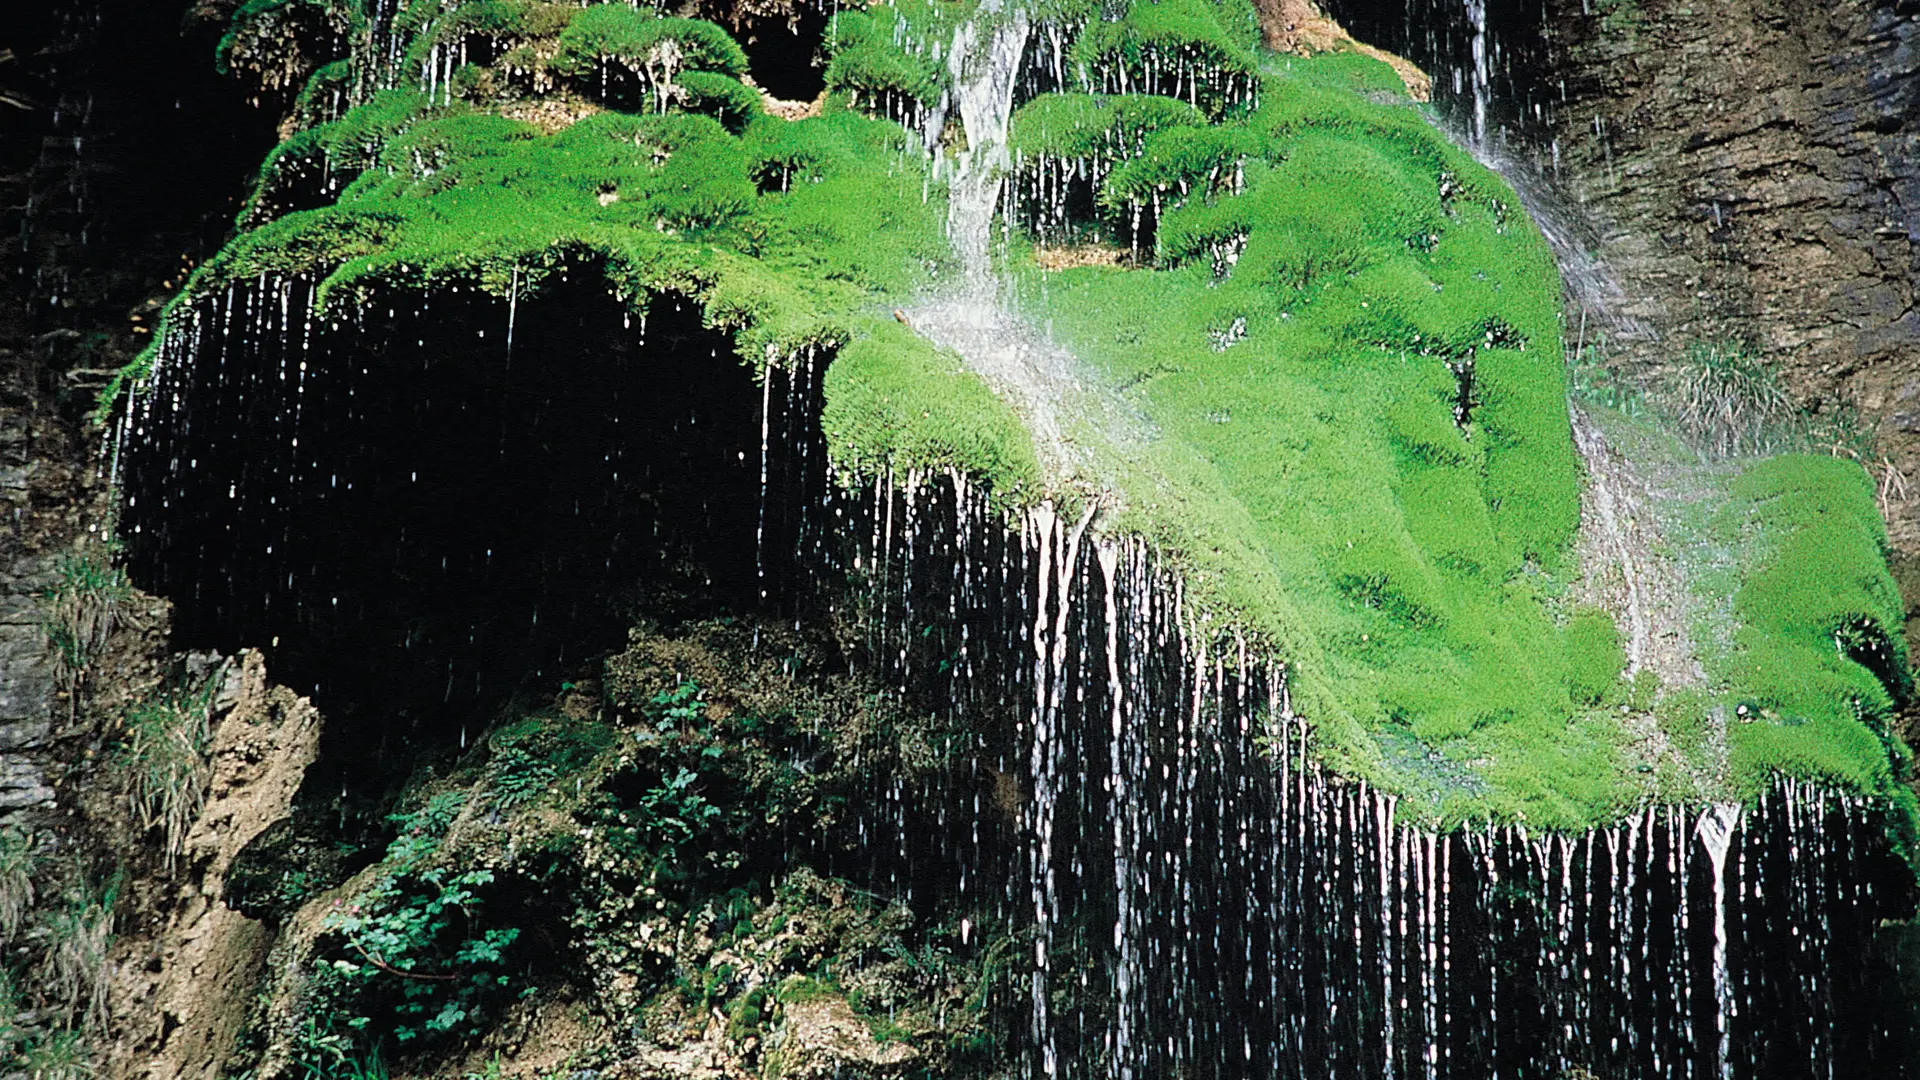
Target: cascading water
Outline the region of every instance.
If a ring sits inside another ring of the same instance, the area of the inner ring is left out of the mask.
[[[1009,164],[1006,140],[1016,87],[1032,26],[1027,12],[1017,4],[1005,10],[997,0],[990,0],[958,28],[949,54],[949,68],[954,84],[954,99],[968,144],[957,156],[949,192],[949,235],[961,263],[967,293],[991,300],[993,289],[990,243],[992,226]]]
[[[1580,836],[1505,827],[1439,834],[1398,823],[1393,797],[1325,773],[1312,762],[1310,721],[1291,710],[1284,666],[1263,660],[1252,644],[1202,624],[1144,542],[1099,535],[1085,515],[1038,507],[1011,534],[965,478],[913,475],[836,508],[836,526],[867,539],[835,555],[837,571],[870,588],[869,649],[916,699],[935,703],[976,736],[969,770],[952,787],[902,792],[866,832],[883,837],[905,830],[908,811],[991,824],[944,837],[937,856],[983,925],[1005,924],[1029,941],[1029,1076],[1544,1077],[1579,1075],[1697,1078],[1854,1075],[1891,1053],[1898,1037],[1853,1019],[1874,991],[1857,958],[1878,920],[1898,909],[1902,872],[1868,803],[1784,780],[1749,810],[1652,808]],[[1018,814],[1000,821],[977,793],[1013,775]],[[909,890],[906,879],[888,875],[877,886]]]
[[[1885,1058],[1888,1033],[1849,1023],[1849,1005],[1869,994],[1858,970],[1847,968],[1899,891],[1869,887],[1903,878],[1865,803],[1784,780],[1748,815],[1733,807],[1648,809],[1585,835],[1537,834],[1517,826],[1440,835],[1396,822],[1394,798],[1322,772],[1312,761],[1310,721],[1290,709],[1285,663],[1203,622],[1148,545],[1102,533],[1095,509],[1034,508],[1007,535],[982,495],[957,475],[894,477],[835,517],[871,535],[839,570],[878,587],[871,650],[909,690],[982,730],[975,772],[1018,779],[1018,819],[943,848],[969,901],[1030,937],[1028,1073],[1036,1077],[1518,1077],[1578,1075],[1637,1077],[1836,1076]],[[969,147],[951,187],[950,231],[965,271],[966,319],[939,304],[915,312],[916,329],[957,351],[1031,421],[1042,444],[1071,408],[1072,357],[1042,348],[998,305],[989,255],[1007,113],[1018,80],[1005,70],[1028,29],[1015,15],[987,33],[963,26],[949,60]],[[1494,58],[1484,2],[1468,0],[1474,141],[1487,145]],[[901,802],[980,815],[980,800],[934,790],[901,794]],[[906,828],[903,810],[874,833]]]
[[[1395,798],[1316,764],[1312,718],[1294,711],[1285,657],[1208,619],[1150,543],[1109,531],[1098,498],[1033,506],[1009,520],[993,496],[963,474],[890,473],[853,490],[829,486],[818,426],[821,357],[787,358],[752,388],[743,369],[714,362],[728,343],[689,316],[655,329],[647,403],[623,404],[628,346],[648,333],[603,303],[521,302],[517,274],[506,300],[441,298],[346,329],[316,309],[312,283],[268,277],[208,299],[170,326],[153,391],[123,430],[122,470],[135,563],[230,634],[302,633],[331,649],[335,598],[383,599],[368,583],[448,575],[447,552],[466,556],[464,584],[489,586],[495,549],[460,538],[395,536],[370,569],[295,528],[294,512],[337,505],[340,480],[403,523],[464,527],[485,496],[409,518],[410,459],[370,460],[381,418],[454,425],[481,459],[559,461],[574,487],[523,486],[544,500],[623,485],[626,503],[594,507],[644,558],[775,606],[828,597],[863,631],[864,659],[941,718],[955,751],[951,769],[918,786],[880,775],[857,823],[870,884],[892,896],[950,887],[964,912],[963,947],[1014,942],[1022,989],[1016,1049],[1027,1077],[1420,1078],[1860,1076],[1893,1053],[1892,1035],[1852,1019],[1871,989],[1855,958],[1878,920],[1899,910],[1904,873],[1869,802],[1783,779],[1744,810],[1640,807],[1611,826],[1572,836],[1505,825],[1436,833],[1397,819]],[[963,280],[909,317],[918,331],[953,348],[1024,416],[1055,475],[1072,472],[1071,441],[1089,395],[1072,356],[1039,340],[1001,306],[991,239],[1007,173],[1006,124],[1020,91],[1060,81],[1058,38],[1043,39],[1053,78],[1025,67],[1034,25],[1023,9],[988,5],[956,32],[947,61],[967,146],[950,179],[949,227]],[[564,344],[568,354],[612,357],[522,444],[486,417]],[[225,434],[239,426],[283,433],[276,455],[234,465],[235,484],[206,483]],[[535,599],[577,567],[531,543],[515,567]],[[1495,80],[1484,5],[1476,0],[1476,130]],[[435,364],[484,352],[471,399],[439,388]],[[265,518],[244,536],[227,536],[220,508],[244,496]],[[479,647],[445,649],[463,684],[495,660]],[[238,561],[262,593],[206,598]],[[636,563],[603,550],[585,591]],[[392,64],[391,48],[368,36],[369,70]],[[584,516],[579,502],[545,517]],[[775,555],[798,547],[797,571]]]

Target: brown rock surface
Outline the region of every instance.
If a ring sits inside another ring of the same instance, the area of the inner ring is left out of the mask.
[[[1429,101],[1432,91],[1432,78],[1405,58],[1355,40],[1339,23],[1324,12],[1311,0],[1255,0],[1265,44],[1276,51],[1307,55],[1325,52],[1356,51],[1389,64],[1401,78],[1415,101]]]
[[[122,963],[125,979],[117,995],[123,1044],[111,1074],[163,1078],[219,1077],[252,1001],[273,936],[266,925],[228,907],[222,899],[227,871],[242,849],[269,826],[285,818],[318,746],[321,719],[309,701],[268,682],[262,654],[249,650],[230,663],[217,698],[210,747],[211,773],[206,804],[189,832],[179,888],[164,928],[152,939],[130,943],[147,954],[147,963]]]
[[[1555,77],[1564,77],[1565,98],[1555,123],[1561,179],[1599,229],[1597,256],[1612,269],[1624,298],[1621,312],[1652,332],[1621,345],[1628,365],[1646,372],[1670,363],[1692,341],[1741,338],[1760,348],[1802,405],[1829,416],[1853,408],[1874,439],[1871,464],[1887,482],[1884,501],[1899,574],[1911,605],[1920,599],[1920,484],[1897,482],[1920,478],[1920,312],[1915,305],[1916,268],[1920,268],[1920,6],[1909,0],[1845,0],[1824,6],[1768,0],[1736,5],[1629,0],[1605,4],[1550,0]],[[1920,626],[1910,605],[1909,636]]]

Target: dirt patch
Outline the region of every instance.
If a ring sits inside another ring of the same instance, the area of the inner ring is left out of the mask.
[[[605,111],[602,107],[588,102],[553,98],[539,99],[507,103],[498,109],[501,115],[529,123],[539,129],[542,134],[550,135],[566,129],[583,118]]]
[[[900,1075],[920,1056],[906,1043],[876,1041],[867,1022],[857,1015],[845,1000],[832,997],[787,1006],[781,1026],[770,1041],[766,1074],[794,1080],[825,1080],[842,1077],[878,1077]]]
[[[811,101],[797,101],[780,99],[762,88],[748,76],[741,76],[741,83],[760,92],[763,107],[769,115],[788,121],[796,121],[821,115],[826,96],[824,91]]]
[[[1034,254],[1036,264],[1044,271],[1053,272],[1092,266],[1131,266],[1131,253],[1125,248],[1095,244],[1077,245],[1045,246],[1036,248]]]
[[[1259,13],[1265,44],[1274,51],[1309,56],[1319,53],[1353,51],[1386,63],[1398,74],[1413,100],[1423,102],[1431,100],[1432,81],[1430,76],[1405,58],[1357,41],[1336,21],[1322,12],[1312,0],[1257,0],[1256,7]]]

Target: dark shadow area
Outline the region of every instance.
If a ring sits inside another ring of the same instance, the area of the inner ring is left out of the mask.
[[[736,22],[727,21],[747,55],[750,78],[763,90],[781,100],[807,102],[814,100],[825,88],[825,55],[823,45],[828,22],[827,12],[797,5],[791,16],[780,15],[760,17],[749,16]]]
[[[704,328],[693,305],[657,299],[645,320],[630,317],[591,270],[515,306],[471,294],[377,298],[349,325],[309,324],[306,283],[290,282],[199,310],[199,325],[231,327],[173,358],[123,449],[123,536],[134,581],[174,601],[176,648],[265,647],[276,680],[313,697],[328,718],[327,739],[360,769],[485,726],[493,709],[529,680],[553,684],[621,640],[632,611],[671,621],[754,604],[759,590],[755,537],[761,520],[761,390],[724,335]]]
[[[184,260],[201,258],[225,237],[252,173],[275,140],[273,117],[244,103],[232,82],[214,70],[219,26],[186,20],[186,5],[129,0],[83,0],[64,4],[13,5],[0,23],[0,50],[11,50],[15,59],[0,65],[0,89],[27,107],[0,106],[0,234],[9,237],[10,253],[0,261],[0,295],[7,297],[0,338],[30,334],[33,347],[17,350],[39,392],[72,420],[90,407],[103,370],[122,363],[139,343],[129,332],[129,310],[177,283]]]
[[[1434,99],[1461,130],[1471,127],[1473,113],[1476,37],[1485,62],[1488,132],[1537,139],[1546,132],[1559,94],[1549,79],[1550,51],[1554,30],[1547,0],[1484,0],[1484,18],[1477,26],[1470,14],[1470,5],[1451,0],[1322,0],[1321,7],[1358,40],[1407,58],[1432,77]]]

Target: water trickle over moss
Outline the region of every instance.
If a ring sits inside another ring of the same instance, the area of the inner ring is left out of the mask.
[[[1387,65],[1352,53],[1305,59],[1259,55],[1248,5],[1166,0],[1120,5],[1038,4],[1040,37],[1012,127],[1011,207],[1042,236],[1125,250],[1077,269],[1043,273],[1020,238],[1002,254],[1014,295],[1151,434],[1095,471],[1112,479],[1113,527],[1147,534],[1186,575],[1195,604],[1288,662],[1295,706],[1314,719],[1327,761],[1402,794],[1405,811],[1435,823],[1491,817],[1570,827],[1607,819],[1662,793],[1637,762],[1625,721],[1619,643],[1602,617],[1562,602],[1579,510],[1579,472],[1567,422],[1556,265],[1504,182],[1438,135]],[[1015,504],[1050,488],[1018,415],[960,363],[892,319],[891,310],[953,277],[941,176],[918,131],[952,91],[946,48],[974,5],[910,0],[839,14],[828,33],[828,93],[818,116],[793,122],[765,115],[739,48],[719,27],[626,5],[503,0],[410,3],[384,28],[350,4],[257,0],[242,7],[222,57],[276,89],[305,84],[294,113],[306,125],[268,158],[238,238],[197,273],[174,310],[264,274],[309,278],[336,313],[372,297],[471,288],[526,303],[566,268],[593,265],[637,314],[666,292],[694,301],[751,366],[830,350],[824,429],[843,477],[927,467],[965,470]],[[1753,712],[1729,726],[1728,792],[1750,792],[1773,770],[1819,775],[1866,792],[1894,792],[1906,763],[1884,720],[1906,672],[1870,494],[1847,466],[1798,459],[1757,468],[1738,485],[1718,527],[1740,535],[1750,558],[1736,601],[1738,629],[1715,696]],[[255,43],[305,12],[309,42],[333,41],[352,56],[307,74],[265,64]]]

